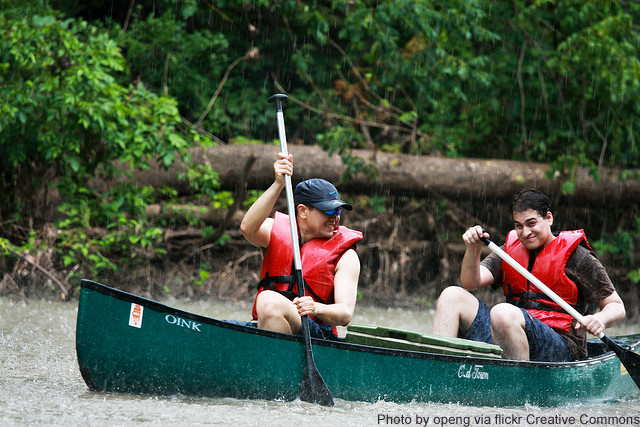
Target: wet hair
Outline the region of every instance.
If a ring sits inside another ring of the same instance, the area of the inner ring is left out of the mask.
[[[526,189],[518,192],[514,195],[510,207],[511,214],[519,212],[523,212],[529,209],[533,210],[540,214],[541,217],[545,217],[547,213],[551,210],[551,201],[546,195],[539,191],[534,189]]]

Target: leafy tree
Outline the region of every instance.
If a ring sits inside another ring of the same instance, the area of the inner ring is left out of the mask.
[[[31,0],[17,5],[1,0],[3,33],[0,50],[2,87],[0,161],[5,207],[1,215],[25,210],[44,183],[55,182],[65,194],[86,194],[87,205],[64,208],[75,217],[112,221],[126,210],[132,219],[152,193],[136,189],[120,189],[102,197],[82,184],[98,171],[110,178],[114,158],[142,167],[148,158],[159,157],[169,164],[190,142],[177,128],[183,127],[226,143],[238,139],[270,140],[277,133],[265,98],[277,91],[288,92],[287,131],[290,141],[320,145],[343,156],[350,174],[368,168],[349,155],[353,147],[397,152],[549,162],[567,180],[563,190],[570,193],[575,166],[589,167],[596,177],[601,166],[623,168],[623,178],[635,178],[640,161],[634,129],[639,129],[640,61],[639,3],[585,0],[552,1],[408,0],[225,0],[221,1],[119,0],[86,3],[73,0]],[[95,204],[102,200],[112,201],[106,211]],[[136,203],[126,196],[128,191],[139,191]],[[211,176],[211,171],[199,171],[200,176]],[[54,13],[46,3],[62,12]]]
[[[289,0],[186,2],[139,0],[132,15],[127,14],[131,1],[115,1],[108,17],[102,8],[77,9],[75,1],[57,0],[51,2],[67,11],[78,10],[88,18],[103,21],[125,49],[133,80],[138,77],[159,92],[175,95],[183,118],[227,141],[237,136],[267,140],[275,132],[265,117],[263,100],[276,90],[285,89],[300,108],[288,109],[289,133],[311,144],[319,141],[330,150],[346,153],[355,146],[423,154],[436,153],[452,156],[485,157],[551,162],[570,179],[574,166],[608,166],[637,167],[639,158],[633,130],[638,127],[637,100],[640,81],[640,34],[637,29],[640,6],[635,2],[567,1],[528,1],[430,0],[316,0],[305,2]],[[253,49],[257,56],[246,56]]]
[[[501,40],[499,44],[485,47],[490,57],[496,84],[479,111],[483,122],[492,117],[494,130],[489,134],[487,149],[501,148],[499,156],[525,160],[553,162],[555,169],[567,173],[569,179],[575,166],[592,167],[595,174],[600,166],[638,167],[640,158],[633,131],[639,124],[637,99],[640,94],[640,41],[637,25],[640,6],[634,3],[587,1],[543,1],[531,2],[516,1],[512,2],[492,2],[490,18]],[[565,189],[571,191],[570,178]]]
[[[156,89],[177,96],[183,117],[225,140],[238,136],[268,140],[273,131],[265,117],[264,107],[255,108],[275,91],[287,90],[295,103],[305,108],[287,111],[292,136],[313,144],[320,139],[327,148],[345,153],[352,147],[374,147],[418,153],[439,151],[455,155],[466,145],[467,114],[465,110],[470,88],[490,85],[492,77],[486,72],[488,57],[473,50],[476,44],[495,40],[497,36],[483,26],[483,2],[474,0],[441,2],[419,1],[265,1],[248,3],[240,1],[217,2],[214,6],[208,2],[175,4],[163,1],[141,2],[130,20],[116,28],[110,19],[103,20],[124,47],[134,78],[139,78]],[[127,2],[121,2],[119,10],[124,9]]]
[[[56,245],[66,265],[84,259],[88,268],[116,267],[108,255],[120,254],[126,256],[135,251],[150,251],[159,236],[159,230],[149,226],[144,219],[145,203],[154,197],[151,190],[130,185],[118,179],[121,170],[115,166],[116,160],[143,169],[150,160],[158,160],[167,167],[178,158],[187,159],[187,150],[195,137],[179,131],[180,118],[175,100],[167,96],[158,96],[140,84],[119,84],[116,77],[127,73],[125,61],[116,43],[96,27],[78,19],[64,19],[53,11],[45,8],[28,9],[37,2],[15,6],[13,2],[2,1],[0,15],[0,115],[0,184],[4,190],[0,198],[0,218],[20,220],[20,216],[43,207],[43,190],[47,188],[59,193],[63,201],[60,208],[66,217],[57,224],[60,229]],[[89,180],[100,175],[108,185],[102,192],[88,186]],[[14,243],[27,242],[24,249],[34,249],[35,239],[25,234]],[[85,231],[97,226],[106,227],[107,233],[87,236]]]

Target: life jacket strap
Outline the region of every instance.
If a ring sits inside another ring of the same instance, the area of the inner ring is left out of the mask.
[[[506,298],[508,303],[510,303],[520,308],[562,312],[566,312],[564,309],[551,306],[545,303],[544,300],[548,300],[547,294],[536,292],[524,292],[522,293],[510,293]],[[574,309],[578,310],[578,305],[571,305]]]
[[[272,290],[280,293],[292,301],[297,295],[294,291],[295,277],[292,275],[269,276],[268,273],[257,285],[258,290]],[[305,293],[308,292],[312,295],[315,300],[321,303],[326,304],[325,300],[318,296],[303,278],[304,283]],[[287,290],[281,290],[275,289],[275,284],[288,284]]]

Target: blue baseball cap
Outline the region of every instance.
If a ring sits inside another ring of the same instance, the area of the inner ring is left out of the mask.
[[[317,178],[313,178],[299,183],[296,187],[294,193],[294,201],[295,205],[302,204],[314,207],[323,211],[330,211],[335,209],[342,208],[350,211],[354,208],[349,204],[341,200],[338,192],[335,186],[326,180]]]

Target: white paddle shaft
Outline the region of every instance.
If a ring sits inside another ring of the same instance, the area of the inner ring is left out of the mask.
[[[284,176],[289,219],[291,231],[294,256],[294,266],[296,270],[301,271],[301,260],[298,235],[296,217],[296,209],[294,203],[291,176],[286,174]],[[276,116],[277,116],[277,120],[281,152],[288,156],[287,144],[284,121],[284,115],[282,109],[278,108]]]
[[[515,260],[497,245],[491,241],[486,245],[501,258],[515,269],[540,290],[572,316],[579,322],[584,325],[587,321],[582,314],[581,314],[565,301],[538,279],[530,272]],[[601,338],[605,333],[600,333],[597,338]]]

